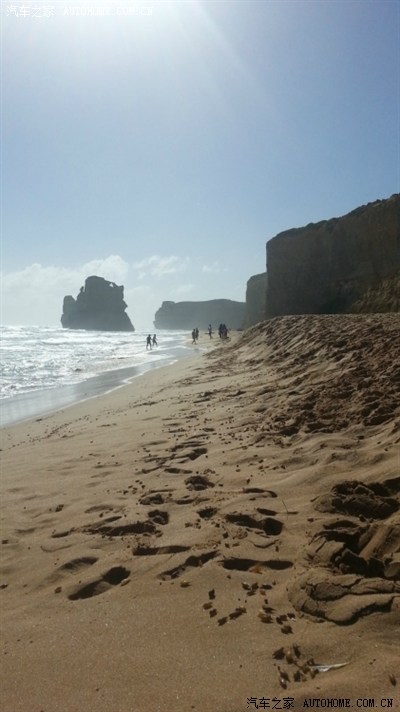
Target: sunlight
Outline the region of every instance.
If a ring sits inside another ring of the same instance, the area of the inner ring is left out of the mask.
[[[192,4],[194,9],[199,26],[203,28],[212,39],[214,44],[232,67],[236,75],[256,94],[261,94],[263,90],[261,83],[256,80],[255,74],[249,70],[243,60],[228,41],[226,37],[217,25],[203,3],[199,0],[195,0]]]
[[[267,78],[260,79],[244,60],[239,50],[227,39],[228,33],[224,33],[212,13],[212,8],[200,0],[194,0],[189,3],[166,2],[163,6],[163,18],[164,26],[160,23],[159,30],[171,43],[171,37],[175,37],[176,42],[171,53],[167,54],[163,60],[173,67],[178,49],[178,34],[184,48],[184,60],[188,65],[188,71],[195,71],[194,78],[199,80],[209,99],[222,115],[227,124],[232,126],[236,124],[236,107],[232,105],[231,95],[233,86],[241,86],[248,99],[269,115],[276,117],[274,107],[270,100],[270,88],[266,85]],[[271,26],[265,34],[266,43],[273,32],[275,9],[271,8]]]

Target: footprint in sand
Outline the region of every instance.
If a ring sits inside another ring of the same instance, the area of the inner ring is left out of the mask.
[[[28,535],[33,534],[36,530],[34,527],[32,528],[28,528],[24,529],[20,528],[15,530],[17,535]]]
[[[60,566],[58,570],[61,572],[66,571],[71,572],[75,572],[81,569],[92,565],[98,561],[97,557],[91,556],[84,556],[77,558],[73,559]]]
[[[244,558],[230,557],[222,560],[221,564],[224,568],[229,570],[248,571],[255,573],[261,573],[265,567],[272,570],[284,570],[293,566],[293,562],[289,560],[273,559],[265,560],[263,561]]]
[[[274,492],[273,491],[258,487],[246,487],[244,488],[243,489],[243,493],[250,494],[250,493],[259,494],[263,494],[272,498],[276,498],[278,495]]]
[[[185,505],[194,503],[195,502],[197,503],[203,499],[199,498],[199,496],[193,497],[192,497],[190,495],[186,495],[181,498],[179,498],[175,500],[173,500],[175,504],[181,505]]]
[[[73,530],[74,529],[72,529],[68,530],[56,531],[51,534],[51,538],[62,538],[67,536],[71,534]]]
[[[197,513],[201,519],[209,519],[216,515],[218,511],[218,509],[210,506],[211,507],[206,507],[197,511]]]
[[[208,451],[201,441],[193,440],[187,440],[172,447],[171,450],[174,458],[179,459],[178,461],[181,463],[187,462],[188,460],[193,461],[200,457],[200,456],[205,455]]]
[[[179,545],[171,545],[159,547],[153,547],[140,544],[134,548],[132,552],[135,556],[144,556],[159,555],[180,553],[188,550],[191,548],[189,546]]]
[[[257,512],[258,512],[267,516],[275,516],[279,513],[274,510],[270,510],[265,508],[259,507],[257,507]]]
[[[189,461],[187,460],[193,461],[197,459],[208,452],[207,448],[203,447],[199,447],[189,450],[183,451],[179,457],[179,462],[183,463]]]
[[[104,593],[114,586],[118,585],[129,577],[130,571],[122,566],[115,566],[104,573],[100,579],[97,579],[77,588],[74,592],[68,595],[68,599],[73,601],[77,600],[90,598]]]
[[[210,551],[202,554],[189,556],[184,562],[179,565],[160,574],[159,574],[158,578],[162,580],[169,580],[177,578],[183,574],[188,568],[198,567],[202,566],[215,557],[217,553],[216,551]]]
[[[162,494],[158,492],[150,494],[144,495],[139,499],[139,503],[143,505],[150,505],[163,504],[165,500]]]
[[[190,490],[200,491],[210,487],[216,486],[206,477],[201,475],[194,475],[190,477],[189,476],[185,481],[186,488]]]
[[[175,467],[166,467],[165,470],[166,473],[171,474],[190,474],[191,472],[191,470]]]
[[[169,520],[169,516],[168,512],[156,509],[157,510],[150,511],[148,514],[149,518],[156,524],[164,525],[168,524]]]
[[[248,514],[236,513],[230,513],[225,516],[226,521],[250,529],[262,530],[267,536],[277,536],[282,532],[283,524],[279,520],[269,517],[265,517],[258,519]]]
[[[65,574],[73,574],[84,569],[89,567],[93,565],[98,561],[98,557],[90,556],[91,555],[75,558],[70,560],[58,567],[48,578],[49,582],[54,584],[64,577]]]
[[[110,511],[114,510],[112,505],[94,505],[85,510],[85,513],[102,512]]]
[[[102,534],[111,537],[121,537],[128,534],[139,534],[150,533],[154,534],[159,533],[153,521],[146,520],[144,521],[139,521],[123,524],[117,524],[117,525],[102,523],[96,523],[82,528],[81,531],[91,534]]]

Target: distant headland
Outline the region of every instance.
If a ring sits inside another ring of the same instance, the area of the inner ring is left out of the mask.
[[[244,302],[239,302],[227,299],[216,299],[205,301],[188,301],[182,302],[164,301],[156,313],[154,323],[155,328],[164,329],[190,330],[195,327],[206,330],[211,322],[215,329],[219,323],[226,323],[230,329],[239,329],[243,327],[245,317],[246,305]]]

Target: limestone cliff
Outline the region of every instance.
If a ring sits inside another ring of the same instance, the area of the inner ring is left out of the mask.
[[[154,327],[160,329],[191,330],[196,327],[200,329],[206,329],[211,322],[213,329],[217,329],[220,323],[225,323],[228,328],[238,329],[243,327],[245,316],[246,307],[245,303],[222,299],[197,302],[181,302],[165,301],[155,314]]]
[[[246,313],[244,326],[247,328],[265,320],[266,316],[266,300],[267,278],[266,272],[252,276],[247,282],[246,293]]]
[[[61,318],[63,328],[111,331],[134,331],[134,327],[125,311],[127,306],[123,298],[124,286],[118,286],[114,283],[97,276],[90,276],[85,281],[85,286],[81,288],[76,300],[70,295],[63,298],[63,313]]]
[[[358,208],[344,216],[282,232],[267,243],[267,317],[295,314],[365,311],[399,311],[399,297],[398,290],[400,270],[400,194],[394,194],[390,199],[376,201]]]

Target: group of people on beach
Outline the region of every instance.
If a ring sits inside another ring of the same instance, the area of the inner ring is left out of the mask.
[[[146,350],[150,349],[151,350],[153,346],[158,346],[156,335],[155,333],[153,336],[153,337],[149,334],[146,339]]]
[[[220,340],[221,339],[226,339],[228,336],[228,331],[227,327],[224,323],[220,323],[218,331]]]
[[[199,330],[197,327],[192,330],[192,344],[196,344],[198,340],[199,334]]]
[[[225,323],[221,323],[218,328],[219,338],[222,339],[228,339],[228,329]],[[192,331],[192,344],[196,344],[198,340],[199,336],[199,329],[195,327]],[[208,325],[207,332],[211,340],[213,333],[212,325],[211,323]]]
[[[152,348],[158,345],[156,334],[153,335],[149,334],[146,338],[146,350],[152,350]],[[219,338],[222,339],[226,339],[228,335],[228,330],[225,324],[221,323],[218,328]],[[192,344],[196,344],[198,340],[199,336],[199,330],[197,327],[192,329]],[[212,338],[213,330],[210,323],[207,330],[210,339]]]

